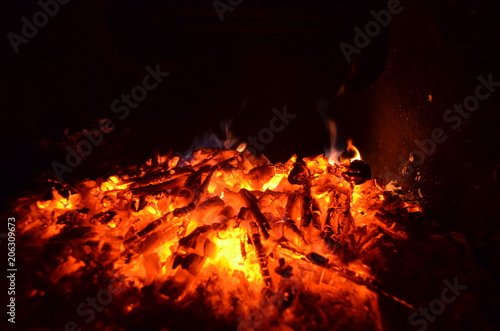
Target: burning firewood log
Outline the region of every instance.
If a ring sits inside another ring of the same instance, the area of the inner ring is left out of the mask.
[[[312,223],[314,227],[318,229],[320,228],[319,219],[319,210],[315,201],[311,194],[311,181],[309,171],[307,167],[303,164],[297,162],[291,172],[288,178],[289,182],[292,184],[302,185],[304,190],[303,195],[303,202],[302,217],[303,221],[301,225],[304,227],[308,227]]]
[[[269,238],[269,232],[270,227],[269,223],[265,217],[260,210],[257,201],[256,197],[249,191],[245,189],[241,189],[240,193],[244,200],[247,205],[247,207],[252,214],[255,219],[264,238],[267,239]]]

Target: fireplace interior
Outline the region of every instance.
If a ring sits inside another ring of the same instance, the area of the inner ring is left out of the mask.
[[[454,280],[468,287],[436,314],[418,319],[430,330],[499,329],[500,265],[497,257],[500,234],[497,215],[499,159],[497,125],[500,121],[498,87],[490,86],[489,95],[454,128],[442,115],[474,94],[481,79],[500,80],[498,4],[491,1],[400,1],[401,12],[348,62],[339,45],[344,42],[354,45],[356,30],[374,19],[372,13],[389,8],[386,1],[193,1],[189,3],[159,0],[137,1],[91,0],[60,5],[59,12],[14,54],[8,39],[4,40],[2,147],[8,161],[3,162],[2,219],[17,217],[17,259],[16,324],[8,327],[21,330],[88,329],[123,330],[303,330],[330,329],[420,330],[409,316],[439,299],[445,286]],[[73,149],[106,119],[113,125],[88,155],[58,178],[54,161],[67,166],[68,145]],[[152,70],[167,72],[137,105],[117,111],[112,103],[142,84]],[[4,33],[20,30],[23,17],[40,10],[39,3],[7,4],[3,19]],[[115,295],[88,323],[80,305],[104,290]],[[440,142],[428,143],[436,129],[443,131]],[[320,157],[326,151],[335,157]]]

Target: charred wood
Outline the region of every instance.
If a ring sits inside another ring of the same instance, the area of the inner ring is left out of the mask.
[[[261,211],[258,205],[257,199],[251,192],[246,189],[241,189],[240,192],[241,195],[244,199],[246,203],[246,206],[250,211],[254,217],[264,238],[267,239],[270,237],[269,232],[268,232],[271,228],[268,221]]]

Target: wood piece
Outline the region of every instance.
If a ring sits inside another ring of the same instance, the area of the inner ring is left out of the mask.
[[[247,207],[254,217],[258,225],[262,235],[266,240],[270,237],[269,232],[268,232],[271,228],[268,221],[261,211],[258,205],[257,199],[251,192],[246,189],[241,189],[240,194],[243,198],[245,202]]]
[[[171,170],[154,173],[145,175],[141,177],[136,177],[124,180],[118,184],[120,185],[128,183],[132,183],[132,187],[140,187],[150,185],[160,184],[183,176],[188,175],[194,172],[193,168],[187,167],[180,168],[175,168]]]
[[[249,223],[251,235],[251,239],[256,252],[257,257],[261,272],[264,282],[268,288],[273,289],[273,284],[272,279],[270,275],[265,249],[262,243],[261,236],[259,232],[259,228],[255,222],[251,221]]]
[[[349,181],[357,185],[359,185],[363,183],[369,179],[371,179],[371,170],[369,165],[360,160],[352,160],[347,170],[341,174]]]
[[[143,196],[147,195],[154,196],[158,195],[162,193],[168,192],[179,186],[182,181],[182,177],[186,177],[186,173],[178,178],[167,181],[160,184],[156,184],[135,188],[131,188],[130,190],[134,196]]]
[[[292,184],[301,185],[303,186],[303,199],[302,218],[301,227],[308,227],[312,223],[315,228],[320,229],[321,226],[319,220],[320,211],[318,206],[312,195],[311,188],[312,187],[311,182],[309,171],[305,165],[301,162],[296,162],[295,166],[290,173],[288,177],[288,181]]]
[[[288,197],[287,201],[285,214],[284,217],[285,222],[285,226],[289,228],[299,237],[303,244],[307,244],[307,242],[304,236],[304,233],[298,228],[296,223],[291,216],[292,210],[298,198],[298,194],[296,193],[291,193]]]

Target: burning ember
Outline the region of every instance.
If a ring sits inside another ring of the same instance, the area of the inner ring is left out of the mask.
[[[143,166],[126,169],[106,179],[84,181],[72,187],[55,181],[46,196],[34,196],[22,199],[15,211],[19,216],[17,235],[28,271],[26,302],[40,302],[50,293],[56,293],[61,301],[78,302],[87,297],[91,283],[97,300],[93,305],[84,300],[80,305],[66,307],[68,319],[60,326],[83,327],[92,322],[97,329],[115,330],[132,327],[175,330],[192,328],[253,330],[383,329],[378,300],[381,295],[406,306],[410,305],[388,292],[377,278],[374,270],[383,266],[385,248],[395,241],[404,241],[408,238],[402,221],[411,213],[421,211],[417,203],[403,199],[392,186],[384,186],[378,179],[372,179],[369,166],[360,160],[359,154],[335,164],[322,155],[299,160],[295,155],[285,163],[272,164],[263,156],[257,157],[247,152],[223,149],[198,149],[187,159],[172,154],[151,160]]]

